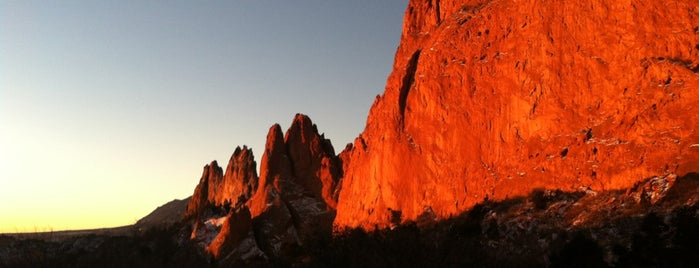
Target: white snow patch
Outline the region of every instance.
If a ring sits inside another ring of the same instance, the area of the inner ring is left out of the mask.
[[[223,217],[215,218],[211,218],[205,221],[205,223],[208,227],[208,225],[212,225],[219,228],[222,226],[226,219],[226,216],[221,216]]]
[[[226,219],[226,215],[221,217],[216,217],[210,218],[205,220],[203,225],[200,225],[197,229],[195,235],[192,236],[193,240],[197,241],[198,244],[203,247],[207,247],[218,235],[220,233],[221,227]]]

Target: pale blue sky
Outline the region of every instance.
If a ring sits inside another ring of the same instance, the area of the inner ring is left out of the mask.
[[[307,113],[332,142],[338,152],[363,130],[368,110],[375,96],[382,93],[400,36],[402,20],[407,0],[373,1],[249,1],[170,1],[0,1],[0,232],[17,230],[83,228],[129,224],[169,200],[191,195],[205,164],[215,159],[225,166],[235,146],[245,144],[252,147],[258,162],[261,156],[268,128],[277,121],[286,129],[296,112]]]

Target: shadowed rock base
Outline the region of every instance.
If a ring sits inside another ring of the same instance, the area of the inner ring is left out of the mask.
[[[306,115],[297,114],[284,137],[278,124],[270,128],[264,153],[261,162],[259,179],[257,176],[251,150],[245,147],[236,149],[229,163],[227,171],[223,174],[215,161],[205,167],[202,177],[189,204],[185,218],[194,228],[189,238],[207,249],[214,259],[230,264],[250,264],[271,258],[288,260],[298,255],[298,251],[308,242],[330,236],[335,215],[336,189],[341,173],[341,161],[335,154],[332,144],[319,133],[317,128]]]

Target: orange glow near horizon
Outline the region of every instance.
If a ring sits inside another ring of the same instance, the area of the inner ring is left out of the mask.
[[[202,4],[191,2],[171,3],[159,2],[125,3],[117,0],[71,3],[27,1],[0,1],[0,233],[111,227],[131,224],[167,202],[192,195],[205,164],[215,160],[225,166],[236,146],[246,145],[253,150],[258,162],[263,152],[267,130],[275,123],[287,122],[297,113],[308,114],[339,149],[362,131],[373,97],[383,91],[401,33],[401,23],[408,0],[360,2],[351,1],[300,3],[287,1],[271,4],[260,1],[232,1]]]
[[[183,198],[189,195],[186,189],[193,188],[199,169],[195,164],[173,163],[172,167],[152,164],[149,158],[158,156],[146,154],[149,151],[156,152],[160,150],[148,149],[143,152],[136,152],[134,146],[124,142],[98,144],[93,141],[80,141],[66,137],[61,137],[60,133],[44,136],[39,134],[27,137],[13,136],[11,131],[1,134],[0,147],[4,149],[0,155],[0,176],[3,180],[0,189],[0,233],[70,230],[114,227],[133,224],[137,220],[151,212],[155,208],[175,198]],[[33,129],[14,129],[27,133],[40,133]],[[167,178],[173,184],[164,184],[161,178]]]

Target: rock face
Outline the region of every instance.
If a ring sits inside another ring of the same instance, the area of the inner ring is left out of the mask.
[[[204,167],[202,178],[196,188],[185,213],[185,218],[189,218],[200,215],[208,208],[212,206],[234,206],[239,203],[243,203],[249,199],[257,187],[258,179],[256,168],[256,163],[251,149],[243,145],[243,148],[237,147],[230,159],[224,176],[222,168],[218,166],[217,161],[213,161]]]
[[[227,266],[248,266],[253,263],[266,261],[267,258],[257,245],[253,231],[250,210],[246,207],[242,207],[240,210],[229,212],[224,221],[218,234],[212,242],[206,247],[206,251],[212,255],[216,259],[220,260],[219,264]]]
[[[192,238],[205,246],[214,257],[231,264],[250,264],[249,259],[293,258],[300,248],[322,236],[329,236],[333,228],[359,227],[365,229],[396,227],[411,221],[421,228],[431,228],[445,219],[463,213],[481,201],[496,202],[534,194],[536,201],[547,200],[552,193],[577,192],[592,196],[602,192],[632,189],[627,195],[637,203],[653,205],[667,198],[676,178],[699,170],[699,7],[693,0],[657,1],[572,1],[510,0],[496,1],[412,0],[406,10],[402,37],[384,94],[375,98],[363,133],[339,155],[306,115],[297,114],[285,135],[278,124],[270,128],[260,167],[259,185],[252,152],[245,147],[236,149],[224,174],[215,161],[207,165],[187,209],[186,218],[195,220]]]
[[[337,199],[336,188],[342,173],[342,163],[335,153],[330,141],[318,132],[317,128],[306,115],[297,114],[284,137],[280,126],[276,124],[270,128],[260,167],[259,187],[252,151],[245,147],[237,148],[230,161],[225,176],[215,161],[205,167],[202,177],[188,206],[185,218],[192,220],[193,230],[191,239],[199,243],[215,258],[224,263],[246,265],[259,260],[264,260],[267,256],[285,257],[306,242],[331,233]],[[221,216],[221,210],[228,214]]]
[[[0,237],[0,262],[1,267],[23,262],[22,258],[55,264],[54,259],[73,264],[81,251],[99,260],[124,255],[119,261],[151,256],[151,249],[161,247],[164,259],[154,258],[153,266],[165,260],[188,260],[176,254],[188,254],[171,238],[175,236],[202,247],[220,266],[303,266],[518,266],[632,266],[655,265],[686,266],[697,263],[699,211],[699,27],[699,5],[696,0],[645,1],[441,0],[411,0],[406,11],[401,40],[384,94],[375,98],[364,132],[339,155],[308,117],[297,113],[285,135],[276,123],[269,130],[258,177],[252,149],[237,147],[224,171],[215,160],[205,167],[201,179],[185,208],[179,199],[155,210],[135,227],[167,223],[184,210],[185,226],[178,234],[153,228],[154,240],[137,239],[132,243],[93,236],[39,246],[9,237]],[[360,228],[331,238],[333,228]],[[201,259],[195,258],[181,266],[203,266]],[[361,232],[389,226],[394,232]],[[117,249],[125,247],[140,249],[132,255]],[[645,256],[655,256],[655,262],[646,262]],[[51,253],[40,259],[40,252]]]
[[[250,209],[255,223],[255,230],[263,250],[277,256],[283,255],[312,238],[330,233],[335,213],[334,206],[336,204],[335,189],[341,175],[341,165],[330,142],[317,132],[317,128],[306,115],[297,114],[285,136],[282,137],[281,127],[276,124],[269,129],[265,151],[261,161],[260,172],[260,186],[249,202]]]
[[[537,188],[569,190],[589,189],[596,191],[626,188],[645,178],[699,171],[699,6],[692,0],[660,1],[551,1],[529,0],[481,1],[431,0],[410,2],[406,11],[401,40],[384,95],[376,98],[368,117],[365,131],[341,154],[345,167],[337,209],[336,226],[373,228],[416,219],[429,210],[440,220],[462,212],[485,199],[496,200],[525,195]]]
[[[199,183],[196,187],[194,193],[191,198],[184,215],[185,218],[192,218],[200,216],[209,205],[209,201],[208,196],[209,188],[208,184],[212,181],[222,176],[222,169],[218,165],[217,161],[213,161],[204,167],[203,173]]]
[[[243,148],[237,147],[230,159],[224,176],[221,180],[209,185],[209,198],[214,204],[219,205],[228,202],[232,205],[244,202],[249,199],[257,188],[258,179],[255,160],[251,149],[243,145]]]

